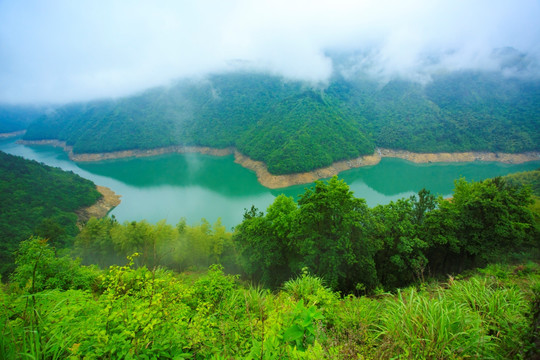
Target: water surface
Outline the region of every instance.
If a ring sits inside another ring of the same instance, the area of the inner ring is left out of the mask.
[[[305,189],[313,184],[298,185],[282,189],[267,189],[258,183],[255,173],[236,164],[232,155],[223,157],[197,154],[169,154],[145,158],[122,159],[88,163],[74,163],[63,150],[49,146],[29,146],[17,144],[14,139],[0,140],[0,150],[76,173],[100,185],[106,186],[122,196],[122,203],[111,212],[120,222],[145,219],[154,223],[163,219],[174,225],[183,217],[191,224],[199,222],[203,217],[212,223],[221,218],[222,223],[230,228],[240,223],[245,209],[254,205],[264,211],[277,195],[283,193],[296,199]],[[340,177],[348,183],[357,197],[365,198],[369,206],[387,203],[398,198],[412,196],[424,187],[433,193],[448,196],[452,193],[454,180],[462,176],[469,180],[477,180],[540,168],[540,161],[514,165],[490,162],[416,164],[400,159],[385,158],[377,165],[354,169],[341,173]]]

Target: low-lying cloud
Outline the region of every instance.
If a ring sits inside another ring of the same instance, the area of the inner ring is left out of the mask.
[[[60,102],[122,96],[148,87],[166,84],[173,79],[241,68],[270,72],[289,78],[317,83],[326,81],[334,70],[336,54],[348,54],[344,61],[339,62],[340,70],[350,75],[360,71],[385,79],[399,76],[427,82],[433,72],[466,69],[503,70],[510,74],[537,75],[540,52],[540,4],[537,0],[503,1],[401,1],[393,0],[365,1],[343,0],[319,1],[298,0],[168,1],[71,1],[67,0],[23,1],[6,0],[0,3],[0,102],[22,103],[29,102]]]

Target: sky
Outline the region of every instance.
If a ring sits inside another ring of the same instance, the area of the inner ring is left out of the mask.
[[[536,59],[540,59],[540,0],[371,0],[367,1],[357,0],[148,0],[0,0],[0,103],[62,103],[128,95],[151,87],[170,84],[175,79],[203,76],[208,73],[246,69],[266,72],[292,79],[324,84],[336,69],[349,76],[362,72],[384,80],[398,76],[426,83],[434,72],[453,70],[474,69],[497,70],[503,61],[494,55],[494,49],[511,47],[526,55],[530,75],[539,75]],[[336,67],[334,54],[345,54],[347,61]]]

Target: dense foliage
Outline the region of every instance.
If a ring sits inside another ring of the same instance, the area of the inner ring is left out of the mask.
[[[176,145],[200,145],[220,148],[234,146],[253,159],[264,161],[272,174],[301,172],[326,166],[335,161],[372,153],[375,146],[421,152],[451,152],[476,150],[514,152],[537,150],[540,143],[540,113],[537,105],[540,101],[539,81],[507,78],[498,73],[458,72],[435,76],[426,86],[398,79],[383,84],[362,76],[343,77],[336,74],[323,89],[269,75],[249,73],[232,73],[210,76],[203,81],[183,81],[166,88],[157,88],[135,96],[115,100],[66,105],[48,113],[30,126],[24,139],[61,139],[74,146],[74,153],[103,152],[130,149],[144,149]]]
[[[120,224],[112,218],[91,219],[76,238],[75,251],[85,264],[111,265],[120,263],[128,255],[135,252],[140,254],[135,265],[152,268],[159,265],[180,271],[221,263],[231,273],[243,272],[251,280],[274,289],[306,268],[315,275],[324,279],[330,288],[346,293],[371,293],[377,289],[393,290],[432,276],[443,276],[504,259],[511,260],[513,256],[522,258],[522,253],[528,253],[531,258],[538,256],[538,241],[540,237],[538,219],[528,206],[532,203],[529,189],[509,185],[501,178],[469,183],[463,179],[457,180],[453,198],[449,200],[435,197],[425,190],[408,199],[402,199],[370,209],[363,199],[356,198],[345,182],[335,177],[326,182],[319,181],[300,196],[298,202],[281,194],[268,208],[266,214],[253,207],[245,212],[244,219],[230,235],[219,222],[212,226],[203,219],[200,224],[189,226],[182,220],[175,226],[160,222],[154,225],[143,221]]]
[[[504,177],[505,181],[511,185],[520,186],[528,186],[532,189],[532,194],[537,197],[540,197],[540,169],[535,170],[511,174]]]
[[[212,226],[203,218],[200,224],[187,225],[184,218],[174,227],[163,221],[153,224],[144,221],[119,223],[113,218],[106,218],[99,219],[91,218],[75,239],[74,250],[76,255],[80,257],[84,264],[96,264],[102,267],[122,263],[127,256],[136,252],[141,255],[134,261],[137,266],[146,266],[151,269],[157,266],[164,266],[177,271],[183,271],[195,268],[205,268],[212,264],[220,263],[230,265],[234,270],[234,251],[231,240],[232,236],[221,223],[219,219]]]
[[[540,237],[533,213],[528,206],[531,202],[529,189],[507,185],[501,178],[469,183],[462,179],[457,182],[452,200],[437,199],[424,190],[416,196],[369,209],[363,200],[355,198],[345,183],[335,177],[327,182],[319,181],[302,195],[297,204],[290,198],[279,196],[269,208],[266,215],[253,208],[245,213],[243,222],[236,227],[233,238],[245,270],[252,278],[272,286],[278,285],[304,267],[325,279],[332,288],[347,292],[369,292],[379,286],[388,289],[402,287],[427,275],[435,276],[463,270],[507,257],[514,253],[538,251],[538,241]]]
[[[22,242],[13,283],[0,288],[0,359],[27,357],[39,359],[208,359],[386,359],[395,358],[454,359],[473,358],[506,359],[535,358],[539,350],[534,346],[536,321],[533,304],[540,302],[540,267],[532,262],[518,267],[491,266],[475,274],[459,278],[449,277],[443,284],[427,283],[398,291],[395,295],[381,293],[374,297],[342,297],[328,288],[320,278],[305,273],[288,281],[275,294],[257,287],[242,285],[235,276],[225,275],[219,265],[211,266],[207,273],[198,275],[176,274],[160,268],[134,267],[135,254],[126,266],[113,266],[105,271],[83,267],[68,258],[57,258],[47,242],[37,238]]]
[[[530,208],[530,188],[510,185],[501,178],[469,183],[458,179],[452,200],[436,198],[424,189],[416,196],[372,208],[353,195],[346,183],[335,177],[326,182],[318,181],[295,201],[281,194],[264,214],[252,206],[231,235],[218,220],[213,226],[203,219],[199,224],[189,225],[182,219],[175,227],[162,222],[153,225],[145,221],[119,223],[113,218],[91,219],[76,237],[73,250],[81,259],[74,260],[56,250],[60,242],[33,237],[19,243],[15,270],[0,289],[0,359],[27,357],[43,359],[72,358],[76,359],[207,358],[285,359],[416,358],[533,358],[538,355],[537,341],[540,297],[540,267],[534,261],[515,267],[493,265],[473,275],[454,275],[466,269],[514,257],[538,259],[539,229]],[[244,273],[246,279],[270,286],[274,291],[241,282],[239,277],[224,273]],[[59,171],[33,162],[23,163],[31,170],[33,165],[44,171]],[[7,157],[5,163],[20,168],[19,158]],[[440,283],[424,282],[429,275],[447,279]]]
[[[65,171],[19,157],[0,152],[0,274],[4,275],[13,269],[14,260],[13,255],[17,248],[20,241],[27,239],[33,234],[48,238],[55,246],[62,247],[71,241],[78,232],[76,225],[77,219],[75,211],[82,207],[91,205],[101,196],[91,181],[82,178],[74,173]]]

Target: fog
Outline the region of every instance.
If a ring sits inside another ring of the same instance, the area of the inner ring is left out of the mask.
[[[397,76],[428,83],[432,74],[443,71],[469,69],[503,70],[509,76],[538,76],[540,51],[540,3],[536,0],[502,1],[438,1],[430,0],[394,1],[388,0],[366,1],[342,0],[320,1],[297,0],[165,1],[139,1],[1,0],[0,5],[0,103],[55,103],[123,96],[149,87],[168,84],[171,80],[217,72],[244,69],[267,72],[292,79],[324,84],[335,70],[349,76],[365,73],[385,81]]]

